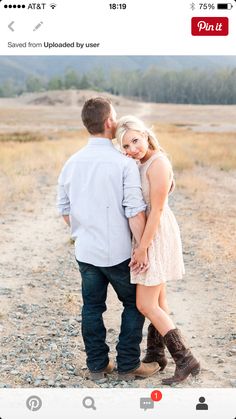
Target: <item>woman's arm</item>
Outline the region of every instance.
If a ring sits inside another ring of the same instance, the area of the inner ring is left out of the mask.
[[[162,159],[158,159],[153,162],[150,166],[147,172],[148,179],[150,188],[150,203],[151,209],[147,219],[147,221],[139,246],[135,249],[134,254],[135,261],[140,265],[144,264],[147,259],[147,251],[159,227],[160,221],[161,216],[166,199],[170,188],[169,184],[170,168],[168,162]]]

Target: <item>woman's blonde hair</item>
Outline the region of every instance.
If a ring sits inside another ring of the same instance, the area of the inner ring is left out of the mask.
[[[127,131],[131,130],[136,131],[142,133],[146,133],[148,137],[148,141],[149,145],[152,150],[159,150],[163,151],[160,146],[158,141],[155,135],[152,131],[151,129],[147,128],[143,122],[139,119],[131,115],[128,115],[123,117],[119,119],[117,126],[116,133],[116,137],[117,141],[120,146],[122,150],[122,146],[123,138]]]

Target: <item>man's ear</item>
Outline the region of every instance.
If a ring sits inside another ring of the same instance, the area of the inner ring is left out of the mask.
[[[111,129],[112,125],[112,122],[110,117],[109,117],[105,120],[104,125],[104,130]]]

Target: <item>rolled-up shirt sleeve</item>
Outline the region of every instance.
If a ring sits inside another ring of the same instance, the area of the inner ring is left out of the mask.
[[[137,165],[133,159],[127,159],[127,165],[124,171],[124,191],[123,204],[125,211],[125,217],[129,218],[133,217],[139,213],[146,210],[146,205],[142,193],[141,183],[139,171]]]
[[[70,202],[65,186],[63,182],[63,178],[62,173],[59,177],[58,181],[57,198],[57,204],[58,213],[61,215],[69,215],[70,213]]]

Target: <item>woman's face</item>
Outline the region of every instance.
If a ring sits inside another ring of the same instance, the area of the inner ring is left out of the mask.
[[[122,146],[124,150],[126,155],[135,159],[141,160],[145,156],[147,152],[149,147],[148,138],[147,134],[132,130],[128,130],[125,134],[123,138]]]

